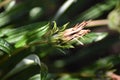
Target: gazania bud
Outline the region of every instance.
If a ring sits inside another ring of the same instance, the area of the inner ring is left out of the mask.
[[[91,31],[89,30],[83,30],[83,29],[87,24],[88,22],[85,21],[79,24],[77,24],[72,28],[66,29],[63,33],[63,37],[62,35],[63,40],[68,41],[69,41],[75,38],[79,38],[83,36],[89,32]]]
[[[70,42],[76,41],[80,43],[82,45],[84,44],[77,39],[81,38],[89,32],[91,31],[89,30],[82,29],[87,25],[87,23],[90,21],[85,21],[79,24],[77,24],[73,27],[65,30],[61,32],[56,33],[58,34],[53,35],[52,40],[52,42],[57,43],[60,45],[60,44],[63,45],[63,43],[65,47],[65,43],[67,45],[72,43]]]

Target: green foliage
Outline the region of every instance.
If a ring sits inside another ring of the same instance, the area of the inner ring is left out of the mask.
[[[0,50],[2,50],[4,52],[8,53],[10,56],[11,52],[12,54],[13,46],[11,45],[5,40],[1,38],[0,39]],[[1,56],[2,54],[3,53],[0,54]]]
[[[105,38],[105,37],[109,34],[105,32],[101,33],[97,32],[99,33],[92,32],[88,34],[82,37],[84,38],[81,39],[79,40],[85,44],[88,43],[86,44],[99,41]]]
[[[33,76],[29,79],[27,80],[40,80],[40,74],[38,74]]]
[[[106,18],[112,10],[116,6],[117,0],[104,0],[100,2],[94,2],[94,0],[72,0],[68,0],[64,2],[64,0],[60,0],[60,2],[55,0],[12,0],[8,3],[5,3],[0,9],[0,80],[99,80],[109,80],[106,74],[108,71],[112,72],[116,71],[118,75],[120,72],[119,65],[120,67],[120,49],[119,51],[120,44],[119,33],[113,32],[104,26],[89,28],[92,32],[80,36],[84,33],[79,34],[79,37],[73,37],[73,35],[78,33],[83,30],[87,30],[86,27],[78,32],[77,32],[67,36],[71,38],[66,41],[66,35],[64,38],[65,31],[74,28],[70,25],[75,25],[75,23],[79,23],[85,20],[97,19]],[[0,7],[1,3],[5,0],[0,0]],[[119,19],[117,22],[115,17],[115,22],[119,23]],[[88,6],[89,1],[92,3]],[[116,26],[114,23],[112,26]],[[117,14],[118,16],[118,11]]]

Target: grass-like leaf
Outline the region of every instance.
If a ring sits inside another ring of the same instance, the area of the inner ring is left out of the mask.
[[[40,74],[38,74],[42,76],[39,77],[39,80],[44,80],[47,74],[47,67],[42,63],[41,62],[38,56],[34,54],[32,54],[26,57],[15,66],[8,74],[4,76],[3,80],[10,78],[9,77],[14,75],[18,73],[23,70],[24,70],[30,66],[33,65],[37,65],[35,64],[39,65],[40,69]]]
[[[5,40],[1,38],[0,39],[0,50],[2,50],[4,52],[8,53],[10,55],[13,49],[13,47]]]
[[[18,28],[11,30],[7,33],[4,35],[8,36],[6,39],[7,41],[11,43],[15,43],[15,47],[21,47],[25,45],[26,43],[29,44],[31,42],[35,42],[37,38],[38,39],[40,40],[41,37],[48,31],[49,25],[48,23],[44,22],[38,22],[40,23],[36,23],[28,25]]]
[[[84,36],[82,36],[84,37],[80,39],[81,42],[85,44],[91,43],[94,42],[99,41],[105,38],[108,34],[105,32],[101,33],[97,33],[93,32],[88,34]]]

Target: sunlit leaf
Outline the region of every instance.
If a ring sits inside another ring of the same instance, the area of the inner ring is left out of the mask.
[[[13,68],[13,70],[11,70],[8,74],[4,76],[3,80],[4,80],[10,77],[11,76],[16,74],[23,70],[24,70],[30,66],[33,65],[39,65],[40,69],[39,72],[40,70],[40,74],[38,74],[42,76],[39,77],[39,80],[45,80],[47,74],[47,70],[48,71],[46,66],[44,65],[46,64],[41,63],[41,62],[38,56],[34,54],[32,54],[26,57]]]
[[[88,34],[84,36],[83,37],[83,38],[79,40],[83,43],[90,43],[102,40],[103,39],[109,34],[105,32],[101,33],[92,33],[94,32]]]
[[[29,79],[27,80],[42,80],[40,78],[40,74],[38,74],[33,76]]]

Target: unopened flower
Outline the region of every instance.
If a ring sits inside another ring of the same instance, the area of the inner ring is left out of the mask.
[[[73,40],[71,39],[77,38],[77,39],[82,37],[89,32],[91,31],[89,30],[82,29],[87,25],[88,22],[85,21],[79,24],[77,24],[72,28],[66,29],[63,33],[63,37],[62,35],[63,40],[68,41]]]

